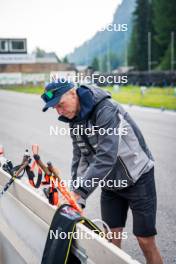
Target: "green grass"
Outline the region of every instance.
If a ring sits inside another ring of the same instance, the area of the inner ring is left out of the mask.
[[[169,87],[165,88],[153,87],[148,88],[144,96],[141,95],[139,86],[133,86],[129,85],[127,86],[121,87],[119,92],[115,92],[112,87],[107,87],[102,89],[104,89],[110,91],[114,99],[121,103],[128,104],[143,106],[148,107],[160,108],[162,107],[166,109],[175,110],[176,110],[176,96],[174,96],[174,89]],[[35,86],[37,87],[30,86],[14,86],[9,87],[11,86],[2,88],[1,89],[14,91],[19,92],[35,94],[42,94],[44,90],[43,86]]]
[[[8,87],[0,87],[0,89],[12,91],[25,93],[36,94],[42,94],[44,90],[44,87],[42,86],[8,86],[10,87],[6,86]]]
[[[114,92],[112,87],[106,88],[107,90],[111,92],[113,98],[117,101],[121,103],[128,104],[143,106],[148,107],[160,108],[162,107],[166,109],[172,110],[176,110],[176,96],[174,96],[174,89],[169,87],[165,88],[153,87],[147,89],[145,95],[142,96],[140,91],[140,87],[134,86],[125,86],[127,87],[122,87],[119,92]]]

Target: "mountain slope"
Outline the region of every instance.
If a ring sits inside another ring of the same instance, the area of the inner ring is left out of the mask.
[[[110,51],[117,54],[122,64],[124,62],[124,58],[125,46],[127,45],[132,29],[132,14],[134,10],[135,6],[135,0],[123,0],[122,4],[116,9],[113,19],[112,24],[126,24],[128,25],[128,29],[126,32],[109,31],[106,30],[97,32],[93,38],[85,42],[79,47],[75,49],[73,53],[67,55],[70,62],[75,62],[73,63],[87,65],[91,63],[93,59],[93,58],[98,56],[101,57],[107,53],[109,51]]]

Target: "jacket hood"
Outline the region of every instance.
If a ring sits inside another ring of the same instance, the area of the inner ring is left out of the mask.
[[[97,88],[92,86],[82,85],[77,89],[77,93],[79,97],[80,103],[80,111],[77,116],[72,119],[69,119],[63,116],[61,116],[57,119],[60,121],[67,122],[67,123],[78,122],[88,119],[94,108],[99,102],[106,98],[111,98],[111,94],[105,91],[100,88]]]

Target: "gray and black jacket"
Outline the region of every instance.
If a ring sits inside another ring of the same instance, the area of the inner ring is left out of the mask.
[[[154,165],[154,160],[151,153],[146,144],[143,136],[139,128],[131,117],[120,104],[112,100],[110,95],[101,89],[88,86],[81,89],[89,89],[92,95],[94,106],[89,117],[79,122],[74,121],[70,123],[71,133],[73,144],[72,176],[72,180],[80,179],[80,184],[73,188],[75,192],[79,193],[84,200],[94,191],[94,189],[98,186],[98,182],[103,179],[105,183],[109,180],[122,181],[126,180],[127,184],[126,187],[135,183],[140,177],[144,173],[148,172]],[[108,131],[109,128],[120,131],[127,131],[127,133],[123,135],[123,133],[113,133],[110,136],[102,131]],[[76,135],[73,133],[73,129],[79,126],[80,130],[80,133]],[[103,188],[115,191],[120,188],[114,187],[104,186]],[[87,131],[93,130],[94,125],[94,133],[90,133],[90,135],[85,135],[84,130],[90,128]],[[84,183],[92,182],[96,178],[93,186]]]

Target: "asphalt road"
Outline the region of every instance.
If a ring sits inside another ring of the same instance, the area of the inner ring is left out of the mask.
[[[62,136],[60,135],[50,135],[50,127],[57,129],[63,127],[67,128],[67,125],[58,122],[56,114],[52,109],[45,113],[41,112],[42,104],[39,96],[19,93],[0,91],[0,144],[3,144],[7,157],[16,163],[20,162],[25,149],[30,148],[33,143],[38,143],[41,147],[41,155],[45,161],[50,160],[60,168],[63,179],[70,179],[70,167],[72,155],[72,147],[69,135]],[[158,110],[148,110],[136,107],[126,108],[134,118],[142,130],[149,145],[154,155],[156,162],[156,182],[158,197],[157,226],[158,233],[157,238],[157,243],[160,249],[165,263],[169,264],[176,263],[176,172],[176,113],[162,112]],[[132,222],[131,211],[129,214],[126,230],[128,233],[128,239],[124,241],[123,249],[132,256],[143,263],[145,263],[144,259],[137,243],[132,233]],[[90,219],[100,218],[100,205],[99,205],[100,191],[98,188],[87,201],[86,214]]]

